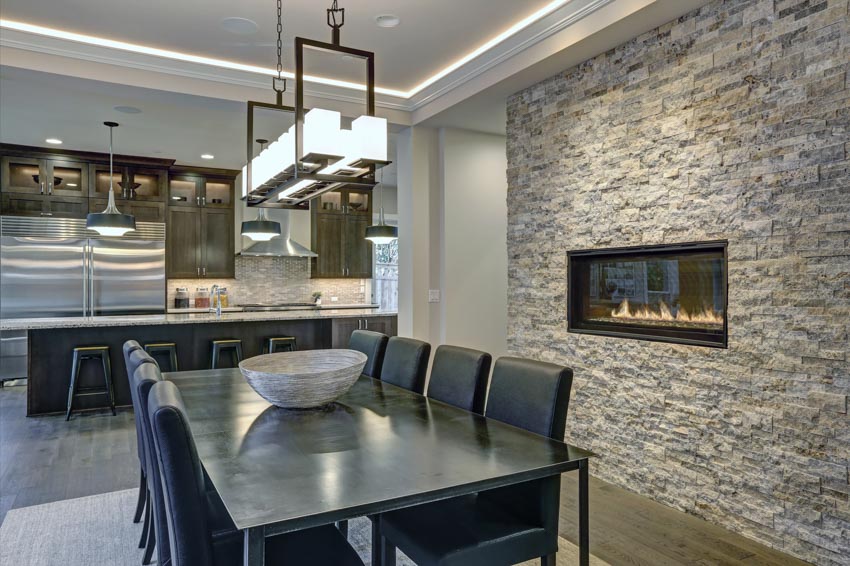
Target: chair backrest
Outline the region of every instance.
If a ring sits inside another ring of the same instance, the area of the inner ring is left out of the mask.
[[[146,457],[142,435],[142,424],[140,418],[140,409],[133,382],[132,376],[139,365],[144,363],[155,362],[135,340],[129,340],[123,344],[123,352],[126,370],[131,392],[131,396],[134,412],[134,417],[137,436],[137,448],[138,456],[142,470],[147,470]]]
[[[570,368],[549,363],[510,357],[502,357],[497,360],[494,367],[485,416],[561,441],[564,437],[566,419],[573,373]]]
[[[383,381],[402,387],[420,394],[424,393],[425,382],[431,347],[429,343],[409,338],[391,337],[388,341],[380,378]]]
[[[441,345],[436,350],[428,384],[428,397],[435,399],[478,414],[483,414],[486,398],[486,394],[492,360],[492,356],[486,352],[449,345]]]
[[[211,566],[213,562],[212,538],[205,506],[205,488],[202,468],[196,449],[181,394],[173,382],[163,381],[154,385],[149,392],[148,407],[153,441],[163,489],[170,542],[172,565],[177,566]]]
[[[131,383],[132,394],[139,399],[139,407],[136,411],[142,426],[142,440],[148,465],[146,469],[147,481],[151,496],[154,525],[157,543],[158,564],[169,564],[170,552],[167,518],[164,496],[162,489],[160,470],[157,461],[148,406],[151,388],[163,380],[159,367],[154,363],[143,363],[138,366],[134,373]],[[143,350],[141,353],[147,355]]]
[[[377,332],[365,330],[356,330],[352,332],[349,342],[348,348],[354,350],[359,351],[366,355],[368,360],[363,370],[362,374],[366,375],[373,378],[380,378],[382,367],[384,360],[388,339],[386,335]]]

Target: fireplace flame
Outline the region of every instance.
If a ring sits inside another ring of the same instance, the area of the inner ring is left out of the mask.
[[[674,314],[669,306],[661,300],[656,311],[645,305],[633,310],[630,305],[628,299],[624,299],[617,308],[612,310],[610,314],[613,318],[650,321],[665,321],[710,324],[723,324],[723,314],[706,307],[701,311],[690,313],[681,308]]]

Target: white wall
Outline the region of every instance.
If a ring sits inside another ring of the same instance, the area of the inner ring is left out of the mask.
[[[506,204],[507,191],[505,145],[505,137],[454,129],[433,129],[413,126],[398,135],[399,274],[399,334],[430,341],[435,346],[445,343],[481,349],[498,356],[506,352],[507,297]],[[428,289],[441,290],[441,303],[428,303]]]
[[[506,353],[507,311],[507,216],[506,137],[454,129],[440,129],[443,219],[442,248],[442,270],[441,337],[443,342],[489,351],[494,357]]]

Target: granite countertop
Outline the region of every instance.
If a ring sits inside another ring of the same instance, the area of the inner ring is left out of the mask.
[[[329,303],[325,304],[312,306],[307,306],[287,307],[291,310],[316,310],[339,309],[377,309],[381,306],[377,304],[343,304]],[[209,312],[210,308],[197,308],[193,307],[177,309],[179,308],[168,307],[168,314],[203,313]],[[243,312],[244,307],[239,305],[223,307],[222,312]]]
[[[371,308],[356,309],[345,308],[341,309],[321,309],[286,311],[256,312],[223,312],[220,318],[210,313],[204,313],[114,316],[53,318],[7,319],[0,322],[0,331],[72,328],[85,328],[123,326],[147,326],[185,324],[198,324],[228,322],[275,321],[284,320],[325,319],[382,316],[396,316],[397,312]]]

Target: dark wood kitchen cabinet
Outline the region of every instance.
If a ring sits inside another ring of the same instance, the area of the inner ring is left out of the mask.
[[[347,348],[350,337],[353,331],[360,329],[378,332],[390,336],[397,336],[397,316],[365,316],[367,317],[345,318],[338,318],[333,320],[332,331],[332,348]]]
[[[118,163],[113,165],[112,185],[116,200],[120,201],[134,202],[141,201],[166,202],[168,168],[149,168]],[[89,193],[89,198],[107,198],[110,187],[110,173],[108,164],[92,164],[89,169],[89,176],[90,180]]]
[[[319,256],[312,259],[311,278],[347,278],[366,279],[372,277],[372,245],[365,237],[366,228],[370,225],[372,220],[371,191],[360,189],[343,189],[326,193],[311,202],[311,236],[312,248]]]
[[[161,223],[166,221],[165,214],[165,202],[156,202],[129,200],[116,200],[116,205],[122,213],[133,215],[138,222],[157,222]],[[107,199],[102,198],[96,199],[89,199],[89,212],[102,212],[107,206]]]
[[[169,191],[167,218],[166,270],[168,278],[233,278],[235,274],[234,190],[237,171],[182,167],[175,168],[168,181]]]

